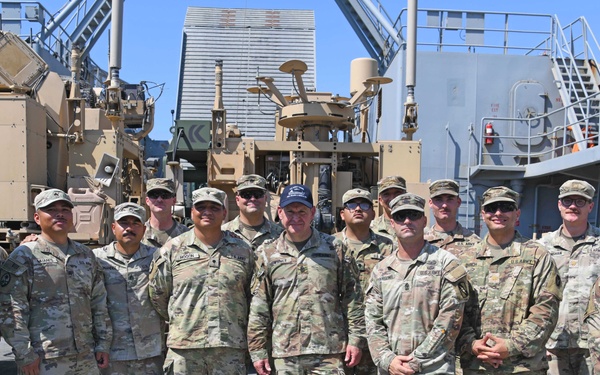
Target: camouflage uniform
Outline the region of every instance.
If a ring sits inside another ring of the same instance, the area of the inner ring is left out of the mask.
[[[577,241],[572,249],[565,238],[561,236],[563,225],[557,230],[544,236],[539,242],[545,245],[552,256],[558,268],[559,274],[564,285],[563,298],[560,304],[558,322],[548,341],[546,348],[552,350],[553,354],[560,356],[561,352],[568,350],[572,355],[579,351],[580,358],[588,362],[590,370],[592,366],[589,358],[588,345],[588,336],[587,327],[584,323],[583,319],[588,302],[590,289],[600,274],[600,228],[589,225],[584,238]]]
[[[228,230],[236,234],[250,246],[251,246],[254,251],[261,245],[266,241],[278,238],[283,231],[282,227],[265,218],[264,225],[260,229],[256,235],[251,239],[247,238],[244,236],[241,228],[242,226],[239,216],[231,221],[227,223],[222,225],[222,230]]]
[[[391,220],[386,218],[384,215],[380,215],[372,221],[370,225],[370,229],[372,230],[377,234],[386,237],[395,241],[396,234],[391,224]]]
[[[69,240],[67,254],[51,243],[38,236],[37,242],[20,246],[12,252],[0,269],[0,300],[2,323],[2,335],[12,348],[18,366],[30,364],[36,360],[38,356],[42,358],[41,369],[43,374],[47,365],[49,371],[54,373],[56,366],[60,368],[77,367],[76,363],[86,362],[94,352],[109,352],[112,335],[112,331],[106,304],[106,291],[103,281],[103,274],[94,254],[85,246]],[[81,373],[99,373],[94,360],[94,366]]]
[[[452,232],[442,232],[435,230],[433,226],[426,229],[424,237],[426,241],[437,247],[441,248],[450,252],[459,258],[463,252],[476,245],[481,241],[480,237],[457,222],[457,226]]]
[[[460,259],[467,270],[479,302],[479,307],[476,311],[466,312],[464,322],[467,326],[457,342],[457,347],[467,349],[461,356],[461,363],[464,374],[502,374],[524,372],[545,373],[548,367],[544,347],[558,319],[558,309],[561,297],[561,281],[555,264],[545,247],[536,242],[525,238],[515,231],[515,237],[510,245],[501,250],[501,255],[494,257],[490,248],[487,244],[487,237],[480,243],[468,251],[463,253]],[[470,350],[474,341],[482,338],[486,331],[506,340],[509,355],[497,369],[483,363],[475,357]]]
[[[589,333],[589,337],[587,343],[590,352],[591,362],[593,365],[593,375],[600,375],[600,278],[598,278],[592,288],[586,313],[584,319],[585,324]]]
[[[353,259],[346,256],[345,247],[340,241],[331,236],[319,232],[313,229],[311,236],[300,252],[286,241],[285,232],[277,239],[263,244],[257,251],[258,263],[256,277],[253,282],[253,294],[248,325],[248,344],[251,357],[253,362],[267,358],[270,348],[276,365],[275,371],[282,371],[281,365],[293,370],[295,360],[310,360],[318,355],[329,355],[340,354],[340,361],[332,361],[332,367],[323,371],[343,371],[343,355],[348,345],[364,348],[364,316],[362,308],[362,293],[358,279],[356,266]],[[272,348],[268,347],[268,338],[272,336]]]
[[[170,322],[167,340],[168,353],[165,368],[177,365],[177,361],[173,364],[175,356],[189,354],[185,357],[206,358],[209,352],[201,349],[220,348],[233,349],[219,354],[219,360],[231,363],[233,367],[221,369],[226,373],[235,374],[241,367],[245,371],[244,356],[247,345],[246,334],[248,310],[250,298],[250,283],[254,268],[254,256],[249,246],[236,236],[228,232],[223,232],[223,239],[213,248],[209,248],[197,238],[194,231],[189,231],[167,242],[159,251],[153,263],[150,278],[150,299],[158,313]],[[196,367],[193,372],[198,373],[202,372],[202,367]],[[174,368],[175,374],[185,370]]]
[[[2,247],[0,245],[0,262],[2,262],[8,258],[8,254],[6,250]]]
[[[116,248],[116,241],[104,247],[93,250],[103,270],[105,287],[107,291],[107,304],[113,328],[113,339],[110,351],[109,369],[100,371],[105,374],[133,373],[154,374],[162,373],[163,355],[162,333],[164,322],[152,306],[148,294],[148,276],[153,255],[157,249],[141,244],[137,252],[129,259],[125,258]]]
[[[153,228],[150,224],[149,220],[145,222],[146,230],[142,239],[142,243],[152,247],[160,248],[170,239],[174,238],[184,233],[189,231],[191,229],[184,225],[173,220],[173,226],[169,229],[165,231],[160,230]]]

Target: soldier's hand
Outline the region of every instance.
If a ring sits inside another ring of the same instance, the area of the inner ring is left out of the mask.
[[[502,364],[502,360],[501,355],[491,348],[487,341],[494,340],[492,333],[487,333],[483,338],[479,340],[475,340],[472,345],[472,352],[477,358],[483,362],[488,363],[495,368],[497,368]]]
[[[26,375],[39,375],[40,371],[40,364],[41,360],[39,356],[35,361],[27,365],[21,367],[21,374]]]
[[[256,370],[258,375],[269,375],[271,374],[271,370],[270,365],[268,359],[263,359],[255,362],[253,364]]]
[[[344,360],[346,364],[347,367],[353,367],[357,365],[358,365],[362,356],[362,350],[355,346],[348,345],[346,351],[345,359]]]
[[[104,368],[108,368],[109,360],[109,354],[105,352],[96,352],[95,355],[98,367],[104,369]]]
[[[489,349],[493,352],[498,354],[500,359],[504,359],[509,357],[508,346],[507,348],[506,340],[502,338],[498,337],[495,336],[490,333],[488,333],[489,340],[493,340],[494,341],[494,345],[490,348]]]
[[[29,234],[29,235],[22,239],[20,243],[23,244],[29,242],[33,242],[37,241],[38,237],[38,235],[36,234]]]
[[[403,356],[397,355],[392,361],[389,367],[388,371],[389,375],[411,375],[415,373],[411,368],[408,363],[414,358],[411,356]]]

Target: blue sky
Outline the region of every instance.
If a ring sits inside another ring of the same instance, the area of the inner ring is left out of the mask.
[[[199,1],[129,0],[125,2],[124,23],[123,62],[120,75],[125,80],[132,83],[144,80],[165,84],[165,90],[156,105],[155,127],[150,136],[154,139],[170,139],[171,110],[176,108],[177,91],[183,24],[188,6],[245,8],[291,9],[311,9],[315,10],[317,59],[317,90],[347,95],[349,88],[349,69],[351,60],[360,57],[368,57],[367,52],[333,0],[274,1],[270,0],[203,0]],[[420,0],[418,8],[434,8],[556,14],[564,25],[583,15],[600,39],[600,15],[596,1],[586,0],[558,1],[554,0],[486,1],[462,0],[444,1]],[[107,67],[107,40],[98,42],[91,55],[98,64]],[[390,0],[381,0],[391,18],[395,18],[406,5],[406,1]],[[49,11],[56,11],[67,1],[50,0],[41,2]]]

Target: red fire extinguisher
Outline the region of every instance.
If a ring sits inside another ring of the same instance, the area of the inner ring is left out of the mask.
[[[494,136],[494,132],[492,123],[487,123],[485,126],[485,136],[484,141],[485,145],[492,145],[494,142],[494,138],[491,138]]]

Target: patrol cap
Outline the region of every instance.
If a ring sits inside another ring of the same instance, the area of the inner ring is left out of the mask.
[[[437,196],[443,195],[445,194],[455,196],[459,196],[459,187],[458,183],[453,180],[449,179],[441,179],[433,182],[429,185],[430,197],[433,198]]]
[[[425,199],[415,194],[410,193],[406,193],[396,197],[390,202],[390,206],[392,215],[397,212],[405,210],[413,210],[425,213],[424,207],[425,205]]]
[[[484,193],[482,197],[483,201],[482,206],[493,203],[498,202],[509,202],[513,203],[518,206],[519,197],[519,193],[516,192],[506,187],[502,186],[498,186],[487,189]]]
[[[141,206],[137,204],[129,202],[128,202],[117,205],[114,210],[114,221],[117,221],[126,216],[131,216],[139,219],[143,224],[146,220],[146,210]]]
[[[36,196],[34,200],[34,205],[36,210],[46,207],[55,202],[59,201],[63,201],[67,203],[72,209],[74,206],[68,194],[58,189],[49,189],[44,191],[43,191]]]
[[[378,189],[378,194],[380,194],[384,191],[391,188],[397,188],[402,190],[406,193],[406,183],[405,179],[399,176],[389,176],[383,178],[377,183]]]
[[[588,200],[592,200],[595,193],[595,189],[592,185],[585,181],[581,180],[567,180],[559,189],[559,199],[568,196],[572,195],[576,195],[581,196],[588,199]]]
[[[174,195],[176,190],[174,181],[170,179],[162,178],[155,178],[147,181],[146,187],[146,191],[149,192],[153,190],[164,190],[169,192]]]
[[[237,180],[237,184],[236,191],[239,191],[249,189],[258,189],[266,191],[266,179],[259,175],[253,174],[248,175],[244,175]]]
[[[293,184],[285,187],[280,197],[280,201],[279,206],[283,208],[292,203],[300,203],[310,208],[313,208],[313,203],[312,194],[310,190],[307,186],[300,184]]]
[[[347,192],[343,194],[342,199],[342,204],[344,205],[352,200],[357,199],[364,199],[372,203],[372,199],[371,194],[369,191],[363,189],[357,188],[349,190]]]
[[[226,193],[219,189],[209,187],[205,187],[193,191],[192,196],[193,204],[200,203],[198,202],[208,201],[217,203],[225,207]]]

